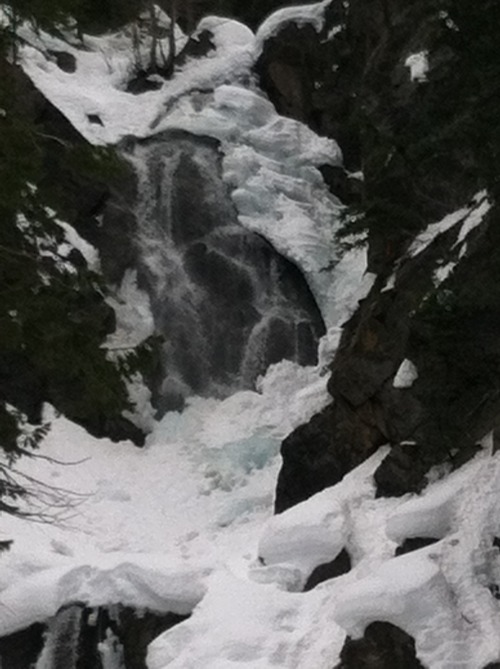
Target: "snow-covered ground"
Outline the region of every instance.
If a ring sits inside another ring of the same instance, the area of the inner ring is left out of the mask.
[[[287,433],[327,402],[326,381],[317,368],[301,368],[288,361],[273,367],[259,386],[260,392],[243,391],[223,401],[194,398],[184,413],[168,413],[149,437],[145,448],[91,438],[84,430],[62,418],[54,418],[52,430],[43,445],[43,458],[19,462],[19,471],[51,487],[33,484],[40,492],[39,510],[48,516],[49,523],[33,523],[4,515],[1,527],[2,537],[16,539],[12,549],[2,557],[0,580],[0,637],[51,616],[65,603],[84,600],[92,604],[121,603],[186,613],[203,597],[207,575],[220,566],[234,563],[234,570],[243,572],[248,561],[254,560],[259,528],[271,512],[280,441]],[[48,506],[54,496],[58,501],[58,508]]]
[[[277,517],[272,516],[273,493],[280,461],[278,453],[282,438],[329,402],[323,368],[337,342],[340,326],[372,284],[361,248],[342,255],[334,242],[341,205],[326,189],[314,165],[342,160],[336,143],[318,137],[300,123],[280,117],[253,81],[251,68],[264,38],[277,30],[280,21],[309,21],[319,28],[324,2],[276,15],[257,36],[233,21],[210,18],[203,25],[214,33],[216,49],[202,60],[190,61],[161,88],[135,97],[123,90],[133,62],[129,34],[88,39],[85,52],[53,38],[25,35],[33,44],[22,49],[23,66],[38,87],[89,140],[97,144],[118,142],[129,134],[140,138],[174,127],[220,140],[225,176],[243,225],[260,232],[303,269],[330,328],[318,368],[300,368],[287,361],[271,368],[255,392],[243,391],[225,400],[192,398],[183,414],[170,413],[154,426],[144,449],[93,438],[63,418],[56,418],[38,459],[19,461],[19,474],[43,481],[44,487],[29,480],[42,498],[40,511],[53,517],[51,523],[33,523],[2,515],[0,539],[15,539],[11,550],[0,557],[0,636],[25,628],[36,620],[46,620],[65,604],[79,600],[94,605],[119,603],[193,615],[151,643],[148,659],[149,669],[271,669],[333,669],[347,635],[359,636],[372,620],[391,621],[415,637],[418,657],[430,669],[479,669],[500,656],[500,611],[490,590],[500,577],[499,552],[491,543],[500,530],[497,510],[500,485],[500,454],[491,455],[492,443],[459,471],[432,482],[423,494],[394,499],[374,499],[373,473],[388,450],[383,448],[336,485]],[[300,590],[316,565],[334,559],[344,548],[351,556],[352,570],[305,593]],[[411,253],[419,253],[440,231],[461,221],[469,230],[478,208],[485,205],[484,198],[419,239]],[[408,537],[434,537],[437,544],[394,558],[395,547]],[[48,49],[70,51],[78,63],[76,73],[62,72],[47,54]],[[42,501],[66,499],[68,505],[49,508]],[[135,293],[133,276],[121,294]],[[104,125],[90,122],[97,115]]]
[[[339,483],[280,515],[272,517],[273,491],[279,462],[278,451],[281,438],[328,401],[324,379],[316,368],[301,368],[287,361],[272,368],[256,392],[243,391],[223,401],[194,399],[184,414],[168,413],[151,434],[145,449],[94,439],[63,418],[57,418],[41,453],[52,460],[23,460],[19,470],[52,486],[69,490],[67,509],[59,509],[52,524],[40,524],[3,516],[2,539],[15,538],[11,551],[3,555],[0,576],[0,636],[53,616],[61,605],[80,600],[96,606],[117,603],[194,615],[154,641],[147,656],[150,669],[196,668],[221,669],[237,666],[332,669],[347,635],[359,636],[374,619],[392,622],[414,636],[420,660],[431,669],[479,669],[499,655],[500,610],[490,590],[500,575],[500,553],[491,543],[500,530],[497,511],[500,482],[500,454],[491,457],[491,444],[464,468],[431,484],[423,495],[392,499],[374,499],[373,472],[388,450],[383,448]],[[354,565],[349,573],[325,582],[306,594],[300,591],[313,568],[334,558],[345,547]],[[435,537],[437,544],[394,558],[395,547],[409,537]]]

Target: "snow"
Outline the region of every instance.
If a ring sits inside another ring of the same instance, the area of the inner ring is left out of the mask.
[[[456,262],[450,262],[439,266],[435,269],[433,281],[435,287],[437,287],[449,277],[453,271],[457,264]]]
[[[53,427],[44,444],[43,454],[52,460],[23,460],[19,465],[24,473],[35,476],[48,485],[67,488],[79,503],[62,518],[49,525],[30,524],[13,517],[2,518],[2,534],[17,538],[12,550],[4,556],[0,581],[0,636],[53,616],[60,606],[71,601],[85,601],[92,605],[122,603],[159,611],[189,612],[203,596],[206,578],[216,565],[236,553],[243,555],[251,549],[251,537],[262,518],[270,514],[273,484],[279,464],[277,454],[281,439],[327,400],[326,381],[315,368],[302,368],[288,362],[274,366],[260,382],[260,392],[241,392],[223,401],[194,398],[184,414],[168,413],[149,438],[146,449],[94,439],[64,418],[52,418]]]
[[[427,81],[427,74],[429,70],[428,55],[428,51],[421,51],[421,52],[412,54],[405,60],[405,66],[409,68],[411,81],[415,81],[419,83]]]
[[[0,598],[3,611],[1,623],[2,636],[28,627],[35,622],[49,620],[63,605],[74,602],[84,602],[91,606],[110,605],[120,603],[138,608],[146,607],[155,611],[170,611],[180,614],[188,614],[203,597],[204,589],[199,572],[189,569],[179,560],[169,562],[164,554],[141,556],[133,553],[128,560],[126,555],[106,555],[100,554],[80,564],[67,560],[71,564],[42,570],[9,585],[2,590]]]
[[[467,237],[482,221],[493,205],[488,199],[488,195],[486,191],[481,191],[475,198],[476,207],[472,209],[470,215],[466,218],[462,224],[459,235],[457,240],[457,244],[463,244]]]
[[[97,273],[100,271],[100,261],[98,252],[94,247],[80,236],[72,226],[67,223],[54,218],[54,222],[58,224],[63,229],[66,242],[67,245],[79,251],[85,260],[89,269]]]
[[[407,388],[411,387],[418,377],[418,372],[414,364],[410,360],[404,359],[397,371],[396,375],[393,382],[393,387],[398,388]]]
[[[22,47],[23,66],[38,87],[93,144],[118,143],[128,135],[143,137],[169,129],[179,129],[220,140],[224,173],[242,224],[266,236],[276,248],[301,267],[319,303],[328,326],[317,367],[301,368],[289,361],[272,366],[253,391],[239,392],[225,400],[190,398],[184,413],[169,412],[159,423],[152,420],[140,378],[134,382],[138,412],[151,429],[145,448],[90,437],[83,429],[47,411],[53,428],[43,445],[43,458],[21,459],[14,477],[34,476],[40,497],[37,506],[53,523],[32,523],[2,515],[2,539],[15,539],[12,549],[3,555],[0,576],[0,637],[49,618],[62,606],[79,600],[93,606],[120,604],[193,615],[160,636],[149,646],[148,669],[208,669],[331,668],[337,664],[346,636],[361,637],[366,625],[378,619],[394,623],[415,637],[418,658],[429,669],[480,669],[500,656],[500,609],[490,590],[500,581],[500,553],[491,543],[499,533],[500,455],[486,441],[480,453],[456,472],[432,479],[421,495],[376,499],[373,474],[389,450],[383,447],[332,487],[273,518],[272,510],[281,439],[330,402],[325,371],[341,337],[341,325],[372,287],[375,277],[366,271],[366,250],[360,247],[344,253],[334,241],[343,205],[327,191],[316,166],[341,163],[341,152],[333,141],[320,138],[299,122],[280,117],[255,85],[251,68],[264,41],[289,21],[321,29],[326,2],[278,11],[261,28],[257,37],[238,23],[209,16],[199,28],[213,31],[215,48],[205,59],[190,61],[158,90],[134,97],[123,89],[132,67],[131,35],[125,32],[87,40],[87,51],[57,39],[24,33],[31,46]],[[152,333],[151,312],[134,274],[129,271],[111,301],[120,327],[105,346],[134,345]],[[490,205],[483,191],[470,204],[428,227],[414,242],[408,254],[415,257],[444,232],[457,225],[457,245],[464,249],[469,235],[482,221]],[[351,557],[352,571],[301,593],[309,574],[319,565],[332,560],[344,549]],[[45,54],[46,48],[71,52],[78,62],[75,74],[63,73]],[[424,536],[439,540],[429,547],[395,558],[395,548],[408,538]],[[418,376],[412,362],[405,359],[393,385],[408,388]],[[112,638],[101,640],[100,651],[107,669],[120,667]],[[65,227],[67,243],[79,249],[91,264],[97,256]],[[417,80],[425,76],[424,58],[408,65]],[[98,114],[105,126],[89,123],[88,114]]]
[[[292,23],[300,27],[307,25],[312,25],[317,32],[322,31],[324,24],[324,13],[327,7],[331,4],[331,0],[324,0],[323,2],[293,7],[285,7],[271,14],[266,21],[264,21],[257,31],[255,49],[257,59],[261,53],[265,42],[278,33],[287,24]]]
[[[413,240],[408,252],[410,256],[416,256],[422,252],[439,236],[458,224],[462,224],[461,225],[457,244],[462,243],[471,231],[480,224],[491,207],[486,191],[480,191],[474,197],[469,205],[458,210],[446,216],[440,221],[430,225]]]

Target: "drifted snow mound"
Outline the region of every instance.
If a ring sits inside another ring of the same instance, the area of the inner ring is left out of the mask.
[[[186,669],[204,665],[210,669],[243,666],[262,669],[271,667],[331,669],[338,662],[346,636],[359,638],[373,620],[393,623],[415,638],[418,659],[429,669],[479,669],[500,658],[500,642],[497,632],[500,621],[500,607],[495,596],[500,578],[500,550],[492,545],[500,527],[497,510],[500,479],[500,456],[487,447],[475,459],[456,472],[429,485],[422,495],[396,499],[375,499],[372,474],[388,450],[384,448],[334,486],[269,521],[259,543],[259,559],[245,574],[224,570],[208,581],[208,592],[190,619],[163,634],[151,644],[148,659],[149,669]],[[351,572],[322,583],[310,592],[296,592],[310,571],[326,559],[332,559],[345,546],[354,563]],[[437,544],[394,558],[395,548],[407,538],[425,535],[439,539]]]
[[[36,622],[49,620],[61,607],[73,602],[85,602],[89,607],[107,606],[118,604],[164,612],[168,611],[182,615],[188,614],[203,597],[204,591],[201,572],[191,569],[180,561],[168,560],[165,555],[149,554],[145,556],[132,554],[128,555],[106,556],[100,555],[78,566],[73,564],[40,571],[8,586],[0,593],[0,601],[2,609],[1,632],[3,636],[28,627]]]

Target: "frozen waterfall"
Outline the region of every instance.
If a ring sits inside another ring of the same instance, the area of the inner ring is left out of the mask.
[[[306,364],[316,364],[318,340],[325,330],[322,318],[307,284],[296,266],[278,254],[262,236],[246,229],[240,224],[227,187],[222,179],[222,158],[216,140],[177,131],[169,131],[134,144],[131,155],[138,174],[138,276],[140,285],[149,294],[156,331],[163,337],[159,408],[163,410],[178,408],[188,394],[223,397],[239,389],[252,388],[256,379],[273,363],[286,359]]]

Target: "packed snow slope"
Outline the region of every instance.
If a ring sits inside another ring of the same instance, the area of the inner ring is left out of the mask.
[[[326,367],[336,346],[339,328],[373,284],[362,247],[341,255],[334,238],[342,205],[329,192],[314,165],[341,163],[340,151],[333,141],[320,138],[299,122],[279,116],[255,84],[251,69],[266,39],[285,21],[319,28],[328,2],[274,14],[256,36],[235,22],[210,17],[201,26],[213,32],[215,49],[201,60],[189,61],[162,88],[135,97],[123,90],[131,71],[130,38],[125,34],[87,40],[86,51],[43,35],[25,34],[30,45],[22,49],[23,66],[38,87],[90,142],[115,144],[127,136],[146,137],[170,128],[213,137],[221,142],[225,176],[242,224],[256,230],[302,269],[330,327],[316,368],[301,368],[287,361],[272,367],[254,391],[240,392],[223,401],[192,397],[183,413],[171,412],[152,427],[145,449],[94,439],[62,417],[52,417],[53,428],[38,458],[21,461],[15,475],[33,489],[32,503],[44,523],[30,523],[14,517],[2,517],[2,538],[15,540],[11,550],[3,556],[0,577],[0,636],[4,636],[54,616],[60,607],[75,601],[93,606],[122,605],[193,615],[151,643],[147,660],[149,669],[271,669],[331,669],[337,664],[347,636],[358,637],[372,620],[393,622],[415,638],[417,657],[430,669],[479,669],[500,658],[500,609],[492,593],[500,575],[500,553],[491,543],[500,531],[497,509],[500,480],[500,460],[489,438],[474,459],[452,474],[437,469],[424,493],[387,499],[375,498],[374,472],[389,450],[385,446],[333,486],[275,517],[271,516],[281,440],[328,403]],[[345,548],[353,563],[350,571],[303,593],[307,578],[316,567],[334,559]],[[70,50],[78,65],[74,73],[63,72],[47,57],[46,50]],[[437,540],[428,548],[395,557],[395,549],[409,538],[424,536]],[[398,387],[407,388],[419,372],[407,363],[398,377]],[[116,657],[108,667],[121,666]]]

